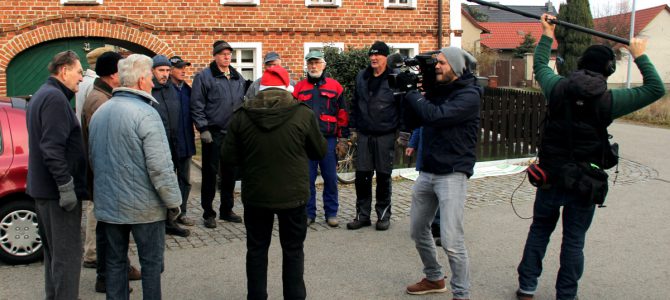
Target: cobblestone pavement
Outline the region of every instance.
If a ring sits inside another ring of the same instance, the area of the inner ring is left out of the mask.
[[[196,226],[188,227],[192,232],[190,236],[186,238],[171,236],[166,236],[166,249],[170,250],[196,248],[244,241],[246,236],[244,225],[217,220],[218,226],[214,229],[205,228],[203,224],[199,193],[201,180],[199,168],[191,168],[195,171],[192,175],[193,186],[188,207],[188,216],[196,221]],[[494,205],[509,204],[511,195],[516,188],[513,199],[515,203],[533,200],[534,189],[525,178],[524,173],[514,175],[482,178],[469,180],[466,208],[471,209]],[[332,228],[326,225],[323,214],[321,196],[317,194],[317,214],[316,223],[309,227],[308,232],[331,230],[346,230],[345,224],[355,217],[355,190],[353,184],[339,186],[339,197],[340,204],[338,217],[341,225],[337,228]],[[622,159],[618,169],[618,175],[614,173],[615,169],[610,170],[610,188],[615,189],[617,185],[627,185],[658,178],[658,172],[652,168],[630,160]],[[411,190],[413,181],[402,179],[393,180],[393,192],[392,197],[393,209],[392,222],[408,217],[411,201]],[[240,215],[243,210],[238,193],[236,194],[234,210]],[[218,192],[214,202],[215,209],[219,204]],[[278,236],[276,222],[273,236]],[[133,244],[130,249],[135,253],[136,249]]]

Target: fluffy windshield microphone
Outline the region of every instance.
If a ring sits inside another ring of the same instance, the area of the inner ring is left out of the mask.
[[[400,68],[404,63],[404,57],[399,53],[395,53],[390,55],[387,57],[387,64],[388,68],[393,69]]]

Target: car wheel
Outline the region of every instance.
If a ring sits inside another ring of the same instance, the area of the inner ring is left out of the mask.
[[[38,222],[33,200],[19,200],[6,203],[0,209],[0,260],[10,264],[25,264],[33,262],[42,258],[43,252],[41,238],[38,231]]]

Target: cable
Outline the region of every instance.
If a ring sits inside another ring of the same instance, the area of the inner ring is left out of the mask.
[[[524,217],[519,214],[516,209],[514,205],[513,199],[514,195],[518,189],[522,186],[526,179],[528,173],[526,172],[524,172],[524,176],[520,183],[519,184],[514,190],[511,195],[510,199],[510,203],[513,210],[516,216],[520,218],[526,220],[531,219],[533,218],[532,214],[530,217]]]

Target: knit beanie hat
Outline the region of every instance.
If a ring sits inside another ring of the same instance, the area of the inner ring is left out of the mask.
[[[118,61],[123,58],[119,53],[110,51],[104,53],[97,58],[95,65],[95,71],[98,76],[108,76],[114,74],[118,72]]]
[[[116,50],[112,47],[108,46],[103,46],[105,47],[101,47],[94,49],[86,54],[87,61],[89,65],[91,65],[95,64],[98,57],[102,55],[103,53],[112,51]]]
[[[457,77],[461,77],[466,71],[473,72],[476,68],[477,60],[472,55],[460,48],[456,47],[446,47],[439,50],[446,58],[453,71]]]
[[[262,91],[269,88],[276,88],[285,90],[289,92],[293,92],[293,88],[290,84],[289,74],[288,74],[287,70],[280,66],[274,66],[265,70],[260,82],[260,86],[259,90]]]
[[[213,50],[212,55],[215,55],[224,50],[227,49],[231,51],[233,51],[233,49],[230,44],[225,41],[221,40],[220,40],[213,43]]]
[[[585,50],[580,58],[578,62],[578,69],[584,69],[588,70],[608,76],[612,74],[615,69],[616,65],[614,64],[611,65],[613,69],[609,70],[610,61],[614,61],[615,59],[614,53],[612,49],[606,46],[602,45],[592,45]]]
[[[153,57],[153,64],[152,68],[156,68],[162,66],[166,66],[171,67],[171,64],[167,57],[163,55],[157,55]]]
[[[390,52],[388,45],[381,41],[375,41],[368,51],[368,56],[375,54],[383,55],[384,56],[388,56]]]

